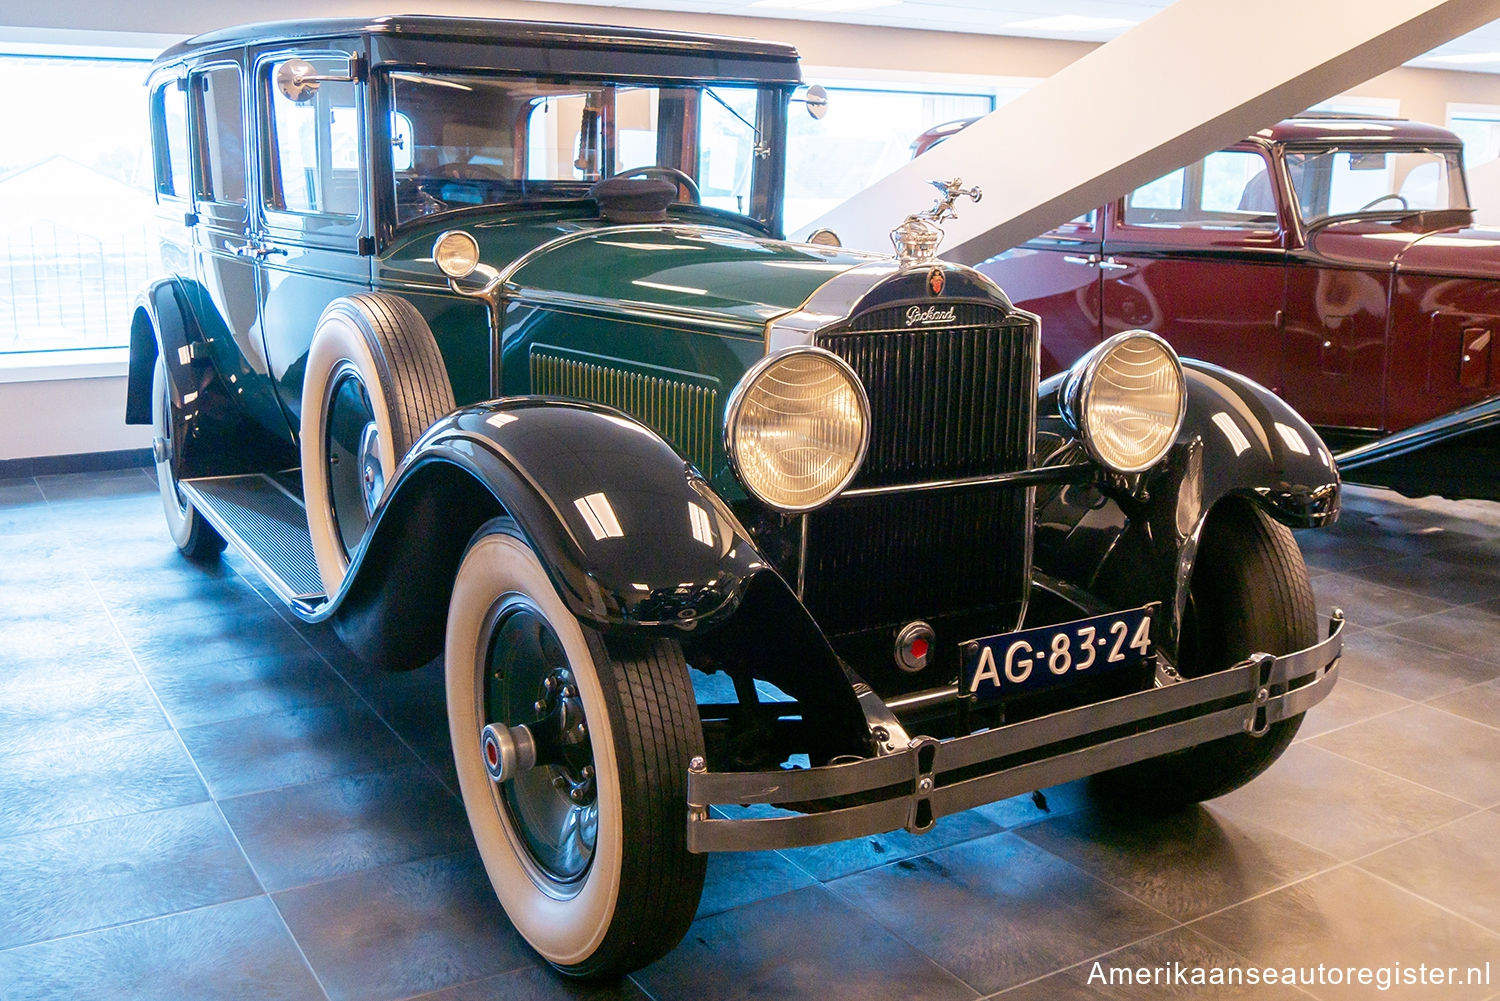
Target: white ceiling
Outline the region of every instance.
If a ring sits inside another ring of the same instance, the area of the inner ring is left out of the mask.
[[[1105,42],[1168,5],[1172,0],[550,0],[596,6],[812,20],[830,22]],[[1440,47],[1407,65],[1495,73],[1500,73],[1500,20]],[[1235,16],[1254,16],[1254,5],[1226,4],[1225,31],[1231,32]]]

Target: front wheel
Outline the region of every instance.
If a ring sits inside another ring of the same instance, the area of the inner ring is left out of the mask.
[[[1227,668],[1255,653],[1288,654],[1317,643],[1316,607],[1302,556],[1290,531],[1247,502],[1232,500],[1213,512],[1204,530],[1192,576],[1180,639],[1178,671],[1189,679]],[[1247,783],[1275,762],[1291,742],[1303,718],[1299,715],[1274,723],[1264,735],[1237,734],[1095,776],[1094,787],[1110,801],[1152,809],[1168,809],[1221,796]]]
[[[450,732],[462,797],[486,871],[507,914],[532,947],[563,973],[584,977],[616,976],[641,967],[675,947],[693,918],[704,882],[704,858],[686,852],[686,778],[690,759],[703,753],[703,738],[688,674],[678,643],[663,638],[626,642],[606,638],[576,620],[558,596],[537,557],[503,518],[482,528],[472,541],[455,579],[446,631],[445,672]],[[527,753],[502,765],[498,739],[522,744]]]

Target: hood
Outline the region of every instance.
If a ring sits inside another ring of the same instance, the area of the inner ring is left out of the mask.
[[[577,232],[542,245],[513,264],[507,280],[515,295],[600,301],[661,311],[721,319],[761,329],[770,320],[798,308],[814,291],[841,274],[878,258],[864,253],[763,239],[726,229],[698,225],[650,224],[604,227]]]
[[[1469,227],[1428,233],[1420,236],[1401,252],[1398,258],[1398,270],[1405,272],[1430,273],[1477,278],[1500,278],[1500,230]]]

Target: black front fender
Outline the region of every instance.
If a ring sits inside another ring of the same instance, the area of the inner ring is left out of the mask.
[[[1314,430],[1284,402],[1260,385],[1219,367],[1184,358],[1188,397],[1183,427],[1165,460],[1150,472],[1132,480],[1097,479],[1039,490],[1035,565],[1044,575],[1113,607],[1130,607],[1161,600],[1172,613],[1158,622],[1157,643],[1173,653],[1202,527],[1216,505],[1237,499],[1254,504],[1291,528],[1330,525],[1338,516],[1340,479],[1329,451]],[[1058,407],[1061,375],[1043,383],[1038,415],[1039,444],[1057,460],[1083,451]]]
[[[407,661],[413,656],[390,648],[417,643],[428,657],[435,655],[453,577],[472,532],[497,513],[509,515],[535,550],[564,601],[577,617],[604,630],[668,631],[680,635],[710,628],[734,612],[751,577],[772,572],[740,523],[697,472],[654,432],[616,410],[553,399],[513,398],[461,409],[435,423],[412,448],[376,515],[368,540],[353,562],[344,588],[315,618],[330,618],[348,645],[377,661]]]

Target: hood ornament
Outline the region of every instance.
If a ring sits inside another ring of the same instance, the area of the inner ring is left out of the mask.
[[[938,246],[945,235],[940,223],[958,217],[953,205],[960,197],[968,197],[974,204],[981,200],[983,191],[977,186],[964,188],[959,177],[946,182],[935,180],[928,182],[942,194],[930,209],[909,216],[897,227],[891,231],[890,236],[900,263],[904,266],[919,264],[934,260]]]

